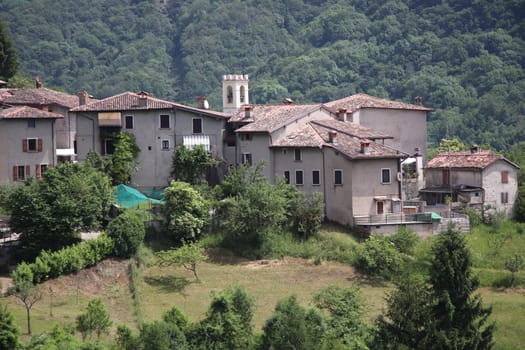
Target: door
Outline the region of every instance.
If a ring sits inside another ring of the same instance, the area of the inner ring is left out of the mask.
[[[377,214],[380,215],[384,213],[384,202],[382,201],[378,201],[376,205],[377,209]]]

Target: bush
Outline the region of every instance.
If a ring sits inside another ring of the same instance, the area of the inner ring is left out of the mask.
[[[397,272],[401,268],[402,260],[400,254],[388,238],[381,236],[373,236],[364,243],[363,244],[358,251],[356,261],[355,263],[356,267],[366,274],[380,276],[387,278],[391,277],[393,273]]]
[[[113,240],[114,244],[113,252],[117,257],[128,258],[137,252],[138,247],[143,243],[145,235],[145,226],[137,214],[132,211],[125,211],[109,223],[106,231],[109,237]]]
[[[396,233],[388,237],[398,251],[405,254],[413,255],[415,246],[418,241],[418,237],[416,233],[412,230],[408,228],[404,227],[399,227]]]
[[[312,196],[308,196],[301,192],[299,192],[297,207],[295,208],[293,216],[294,224],[294,231],[297,236],[303,239],[307,239],[318,234],[324,217],[324,206],[322,193],[316,192]]]

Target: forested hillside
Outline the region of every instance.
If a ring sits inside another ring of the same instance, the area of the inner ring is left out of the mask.
[[[322,102],[359,92],[412,103],[415,96],[422,96],[424,104],[435,109],[430,118],[429,141],[434,143],[444,137],[458,137],[465,143],[489,144],[497,150],[507,150],[514,144],[525,139],[525,0],[416,0],[375,1],[359,0],[246,0],[93,0],[84,2],[72,0],[1,0],[0,18],[5,24],[19,52],[23,72],[30,76],[39,75],[47,86],[58,87],[72,93],[85,89],[98,98],[128,90],[147,90],[162,98],[193,104],[197,95],[207,95],[213,109],[220,109],[221,80],[224,73],[249,73],[251,103],[277,102],[288,96],[299,102]]]

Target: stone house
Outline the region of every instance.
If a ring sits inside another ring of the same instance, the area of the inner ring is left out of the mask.
[[[420,192],[422,199],[426,200],[428,205],[440,205],[454,203],[459,207],[490,208],[499,212],[504,212],[508,217],[513,214],[518,188],[518,166],[500,155],[488,150],[481,150],[474,145],[470,151],[446,152],[441,153],[428,162],[425,168],[425,187]]]

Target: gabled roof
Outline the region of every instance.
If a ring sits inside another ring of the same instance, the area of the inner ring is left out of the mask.
[[[70,108],[78,106],[79,102],[78,96],[65,93],[45,88],[4,88],[0,90],[0,102],[12,105],[49,105],[54,104]]]
[[[383,133],[355,123],[347,121],[348,122],[332,119],[326,120],[318,120],[312,121],[313,123],[339,132],[344,133],[350,136],[354,136],[360,138],[365,138],[373,140],[380,139],[393,139],[393,137]]]
[[[306,116],[311,113],[323,108],[321,104],[302,104],[298,105],[290,104],[284,104],[280,105],[251,105],[252,109],[250,118],[245,118],[245,110],[242,108],[230,118],[229,122],[247,122],[248,124],[238,129],[239,132],[272,132],[289,123]]]
[[[428,112],[432,111],[432,108],[425,107],[421,105],[409,104],[401,102],[384,99],[368,95],[363,93],[352,95],[341,99],[328,102],[324,104],[332,113],[336,113],[340,109],[346,109],[348,113],[353,113],[358,110],[366,108],[387,109],[408,110],[423,111]]]
[[[0,119],[59,119],[64,118],[62,114],[45,111],[40,109],[34,108],[27,106],[15,106],[12,107],[0,109]]]
[[[188,106],[168,101],[155,98],[146,93],[126,92],[119,94],[85,104],[72,109],[71,112],[103,112],[122,111],[145,110],[155,110],[178,109],[196,113],[203,114],[219,118],[226,118],[230,115],[224,113],[205,109],[201,109]],[[141,98],[146,99],[145,104],[140,101]]]
[[[489,150],[482,150],[473,152],[469,151],[464,151],[446,152],[440,153],[427,163],[426,169],[455,168],[484,169],[498,160],[502,160],[507,162],[518,169],[519,167],[501,155],[493,153]]]
[[[407,154],[372,141],[366,137],[364,132],[360,137],[358,134],[349,134],[341,129],[347,129],[349,122],[333,121],[337,123],[330,122],[325,124],[323,119],[322,123],[318,121],[307,122],[302,126],[273,142],[272,147],[329,147],[335,149],[351,159],[390,158],[404,158],[408,156]],[[363,141],[368,144],[367,152],[363,153],[360,148]],[[329,132],[337,131],[332,143],[329,139]],[[344,126],[338,130],[335,126]]]

